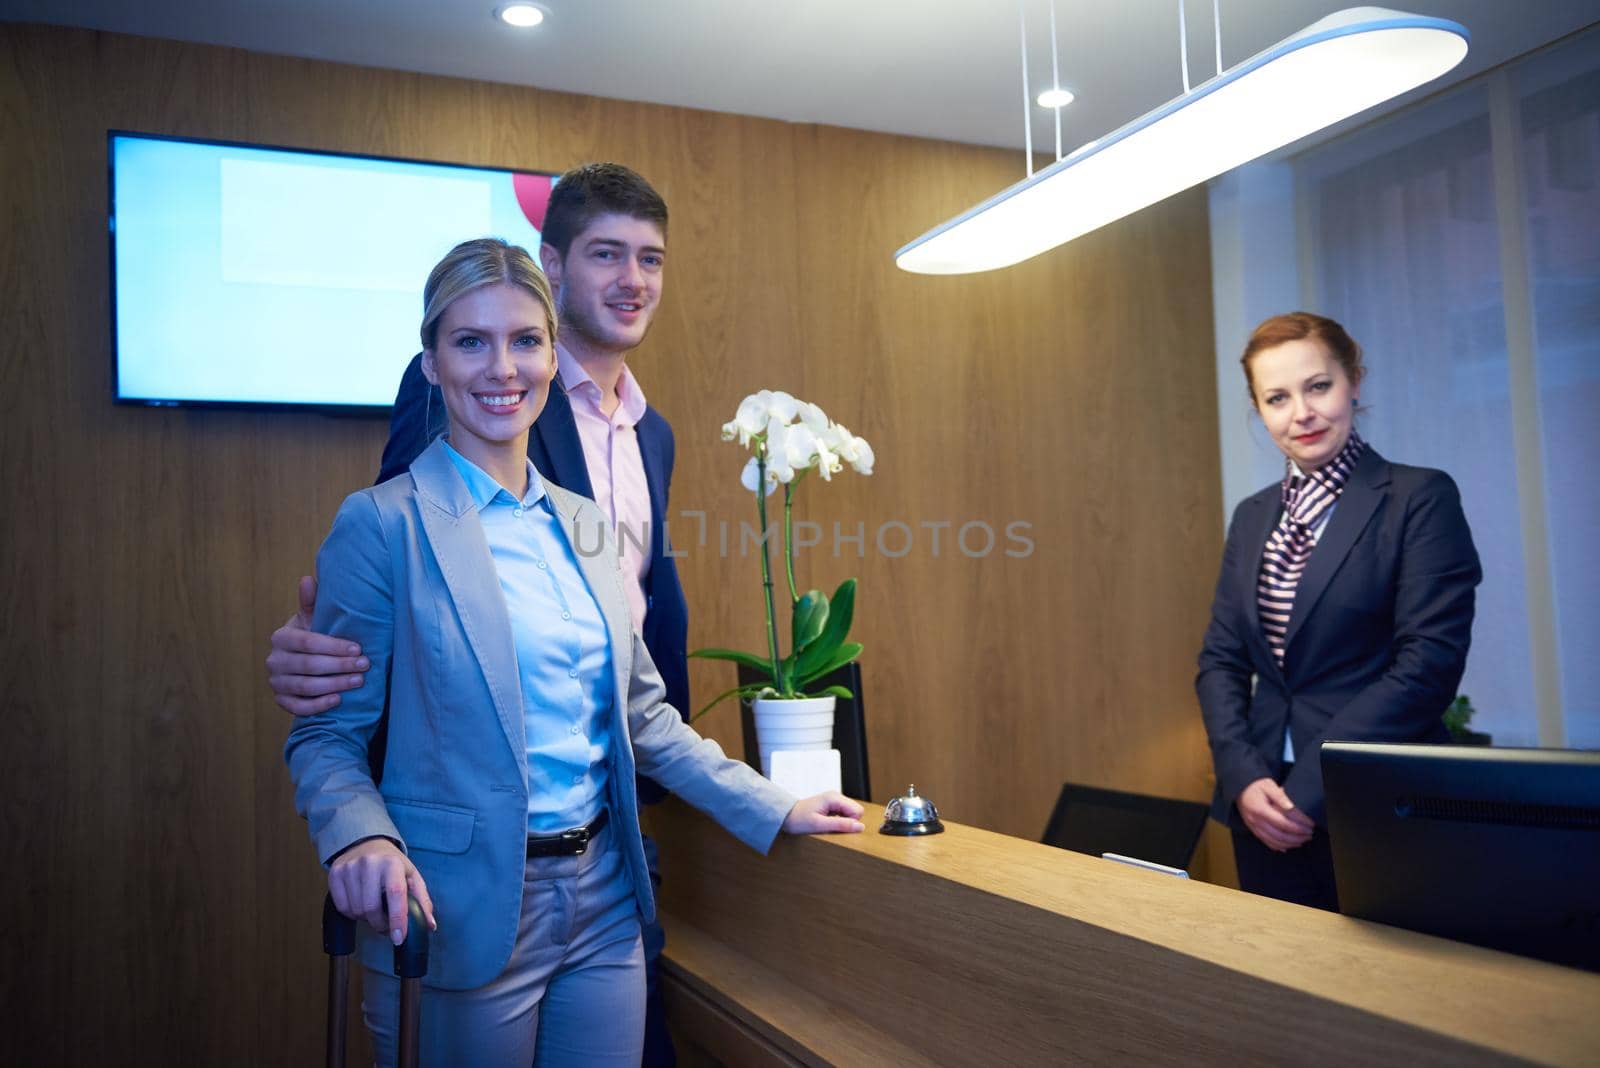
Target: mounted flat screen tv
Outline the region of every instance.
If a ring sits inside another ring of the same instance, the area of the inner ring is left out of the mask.
[[[548,174],[168,138],[112,131],[109,138],[113,295],[113,389],[116,402],[142,405],[275,407],[383,413],[391,406],[404,368],[418,348],[422,287],[432,266],[458,241],[494,235],[536,251],[554,178]]]

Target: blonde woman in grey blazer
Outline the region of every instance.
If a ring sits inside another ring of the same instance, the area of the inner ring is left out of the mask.
[[[403,938],[406,894],[417,896],[434,931],[421,1030],[425,1064],[638,1065],[643,1038],[644,988],[639,919],[655,914],[638,825],[635,772],[642,772],[709,814],[744,842],[764,853],[778,833],[859,832],[861,806],[835,793],[797,800],[696,734],[664,700],[664,688],[628,613],[608,524],[594,503],[544,482],[527,459],[527,437],[554,377],[556,318],[548,283],[525,251],[491,238],[458,245],[431,273],[424,295],[424,373],[440,387],[449,415],[449,440],[434,441],[406,474],[346,499],[319,554],[316,630],[358,641],[373,663],[365,683],[325,714],[296,721],[285,748],[296,797],[341,912],[368,922],[358,950],[365,967],[366,1017],[381,1064],[395,1058],[395,980],[388,972],[389,942]],[[370,751],[385,726],[384,750]]]

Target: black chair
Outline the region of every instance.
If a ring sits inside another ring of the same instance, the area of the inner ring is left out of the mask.
[[[1205,803],[1150,796],[1069,783],[1064,784],[1042,839],[1043,843],[1097,857],[1108,852],[1187,870],[1210,810]]]
[[[811,688],[820,689],[832,685],[840,685],[850,690],[854,698],[837,698],[832,747],[840,751],[842,792],[850,797],[861,800],[871,800],[866,734],[864,726],[864,701],[859,663],[851,662],[822,678]],[[740,702],[745,762],[759,772],[761,767],[752,706],[746,702]],[[762,673],[743,665],[738,665],[738,680],[741,685],[760,683],[765,677]]]

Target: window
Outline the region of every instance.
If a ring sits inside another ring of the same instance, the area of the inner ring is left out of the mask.
[[[1600,457],[1600,32],[1591,31],[1312,149],[1241,169],[1214,182],[1211,191],[1224,492],[1228,507],[1281,474],[1281,459],[1260,427],[1250,428],[1237,356],[1256,321],[1301,306],[1342,321],[1368,353],[1361,432],[1392,461],[1445,469],[1457,480],[1485,571],[1466,676],[1460,686],[1480,712],[1473,725],[1504,745],[1600,747],[1600,484],[1593,458]]]

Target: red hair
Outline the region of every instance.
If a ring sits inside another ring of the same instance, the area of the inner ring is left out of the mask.
[[[1260,323],[1251,334],[1240,360],[1244,372],[1251,401],[1255,404],[1254,385],[1250,362],[1261,352],[1291,341],[1313,339],[1322,342],[1344,370],[1352,386],[1358,386],[1365,374],[1360,346],[1337,321],[1309,312],[1297,311],[1274,316]]]

